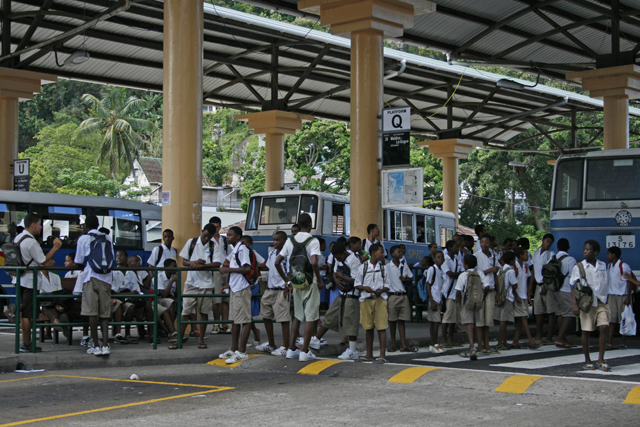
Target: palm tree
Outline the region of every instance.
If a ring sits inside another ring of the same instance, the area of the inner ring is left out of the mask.
[[[102,100],[90,94],[84,94],[81,99],[83,103],[89,107],[91,117],[85,120],[80,124],[78,136],[88,133],[101,132],[102,140],[98,160],[100,165],[107,164],[107,171],[115,181],[122,165],[126,174],[132,170],[134,159],[138,157],[139,152],[145,149],[147,144],[141,133],[147,131],[153,131],[155,126],[150,120],[139,118],[146,102],[133,96],[128,96],[128,89],[114,86],[107,86],[102,93]]]

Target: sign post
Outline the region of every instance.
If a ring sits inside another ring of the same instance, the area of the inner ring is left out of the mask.
[[[383,145],[382,150],[383,154],[382,163],[382,168],[393,167],[410,166],[410,141],[411,119],[411,109],[408,107],[401,107],[397,108],[389,108],[383,109]]]
[[[30,182],[30,173],[29,169],[30,163],[30,159],[21,159],[17,160],[14,160],[13,166],[14,184],[14,191],[18,191],[29,192]]]

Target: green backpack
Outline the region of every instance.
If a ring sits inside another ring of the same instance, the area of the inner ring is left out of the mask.
[[[471,311],[477,311],[483,308],[484,300],[484,290],[482,281],[477,271],[472,271],[468,273],[465,293],[463,297],[463,307]]]
[[[502,270],[497,278],[496,288],[498,300],[498,306],[502,307],[507,299],[508,290],[506,284],[506,271]]]

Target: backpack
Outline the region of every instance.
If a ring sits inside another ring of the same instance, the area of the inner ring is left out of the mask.
[[[366,276],[368,268],[369,262],[370,261],[365,261],[365,262],[363,265],[363,283],[364,285],[364,280]],[[385,267],[386,266],[382,265],[380,266],[380,270],[383,281],[384,283],[385,277]],[[375,270],[372,272],[375,273]]]
[[[506,284],[506,272],[502,271],[498,276],[497,281],[496,288],[498,300],[498,306],[503,306],[507,298],[508,290]]]
[[[483,308],[484,298],[484,290],[481,278],[475,270],[468,273],[465,293],[463,297],[463,307],[471,311],[477,311]]]
[[[562,266],[561,261],[569,255],[564,255],[558,259],[554,255],[550,261],[542,267],[543,285],[550,291],[559,291],[562,287],[565,279],[567,275],[562,274]]]
[[[188,253],[189,257],[189,261],[194,251],[197,240],[200,237],[196,237],[196,238],[191,239],[191,241]],[[213,242],[211,239],[209,242],[210,260],[210,262],[214,262],[212,261],[214,249],[213,248]]]
[[[338,271],[340,271],[344,276],[351,277],[351,271],[349,265],[345,263],[347,262],[341,262],[337,267]],[[354,283],[349,283],[343,280],[342,284],[343,288],[342,293],[346,294],[353,291],[354,289]],[[336,262],[340,262],[338,261],[336,260]]]
[[[10,267],[16,267],[27,266],[30,262],[26,264],[25,263],[22,257],[20,245],[25,239],[29,238],[33,238],[31,235],[25,234],[19,241],[15,243],[12,241],[1,245],[1,249],[4,254],[5,260],[5,266]]]
[[[306,248],[307,246],[314,238],[310,237],[303,242],[297,242],[292,236],[290,240],[293,246],[289,261],[291,282],[294,289],[307,289],[313,282],[313,268],[309,259]]]
[[[86,258],[86,262],[95,273],[100,274],[105,274],[110,273],[114,265],[114,254],[112,244],[103,233],[98,232],[94,234],[89,234],[91,239],[90,246],[90,252]]]
[[[593,292],[586,281],[586,274],[582,262],[578,262],[577,265],[579,269],[581,279],[576,282],[572,289],[573,296],[574,296],[577,302],[578,306],[581,311],[586,313],[589,312],[593,304],[594,300]],[[586,286],[582,286],[582,279],[588,285]]]
[[[251,269],[248,273],[244,274],[245,279],[249,282],[252,287],[257,281],[259,277],[259,272],[257,260],[255,253],[252,249],[244,245],[249,250],[250,265]],[[239,258],[238,252],[237,250],[235,256],[238,267],[241,267],[242,265]]]

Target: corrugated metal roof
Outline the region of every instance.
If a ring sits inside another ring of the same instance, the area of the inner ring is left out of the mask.
[[[323,57],[290,97],[287,108],[293,112],[349,122],[350,110],[350,40],[327,33],[205,4],[204,79],[205,102],[249,111],[260,109],[270,101],[272,80],[271,48],[275,45],[278,51],[277,78],[279,99],[285,98],[320,52],[325,52]],[[541,85],[521,90],[497,88],[495,83],[506,76],[385,48],[385,67],[389,72],[399,69],[403,60],[407,67],[401,75],[385,80],[384,97],[389,106],[413,105],[412,129],[415,134],[432,139],[448,127],[466,126],[459,135],[487,143],[493,140],[503,142],[532,126],[531,122],[553,126],[552,119],[569,115],[572,109],[583,111],[600,111],[603,103],[584,96]],[[55,47],[60,65],[74,50],[83,49],[90,53],[92,59],[80,65],[58,67],[52,51],[34,51],[21,55],[15,66],[28,70],[48,72],[64,77],[156,90],[162,90],[162,47],[163,1],[150,0],[132,4],[128,10],[95,25]],[[406,33],[428,41],[437,36],[441,43],[461,46],[486,28],[485,21],[506,18],[523,7],[521,2],[513,0],[494,0],[478,2],[448,0],[436,2],[445,12],[417,17],[415,28]],[[106,10],[104,0],[54,0],[50,9],[58,15],[45,15],[31,40],[31,44],[43,42],[95,17]],[[470,47],[487,55],[499,53],[527,39],[504,27]],[[506,59],[520,60],[522,51],[533,57],[542,55],[550,61],[560,58],[557,48],[547,43],[533,43],[506,55]],[[522,22],[522,31],[548,31],[550,25],[535,15],[526,15],[513,22]],[[22,16],[12,20],[13,50],[33,21],[33,17]],[[41,0],[12,0],[12,13],[40,9]],[[589,27],[581,27],[571,31],[590,43],[597,42],[596,31]],[[504,117],[540,108],[540,112],[510,120]],[[584,61],[581,55],[571,51],[570,61]],[[485,22],[473,22],[465,13],[481,17]],[[552,34],[552,43],[561,43],[562,37]],[[451,109],[452,123],[447,124],[447,108]],[[450,12],[455,7],[464,12],[462,16]],[[442,108],[454,89],[456,95]],[[571,20],[563,16],[558,22],[563,24]],[[554,5],[566,4],[569,0],[558,0]],[[233,74],[234,70],[241,75],[244,82]],[[39,56],[33,61],[28,60],[31,55]],[[640,115],[640,111],[632,109],[632,114]]]
[[[162,183],[162,158],[139,157],[137,160],[141,168],[147,179],[151,183]],[[209,187],[215,186],[211,182],[206,174],[202,171],[202,185]]]

